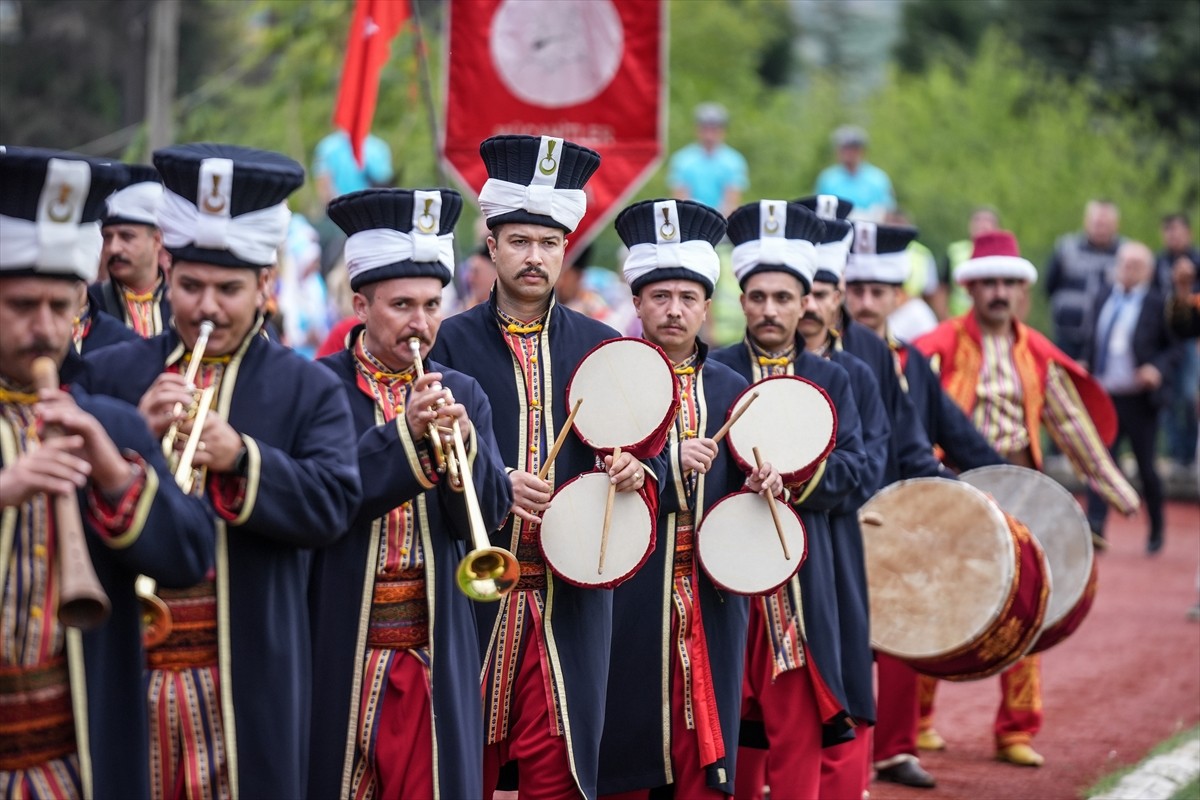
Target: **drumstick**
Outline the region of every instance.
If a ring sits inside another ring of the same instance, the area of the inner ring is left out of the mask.
[[[755,399],[759,396],[759,392],[756,390],[751,393],[743,404],[735,410],[727,422],[721,427],[713,438],[714,444],[719,443],[748,408]]]
[[[787,544],[776,504],[774,495],[768,491],[767,498],[768,505],[783,551],[786,560],[790,560],[791,558]],[[763,462],[758,446],[752,448],[758,470],[762,468]]]
[[[552,465],[568,434],[571,429],[575,418],[584,399],[578,397],[566,421],[554,443],[546,459],[537,475],[540,480],[545,480]]]
[[[598,574],[603,574],[612,513],[615,499],[616,485],[610,482],[607,496],[602,530],[598,569]],[[615,465],[621,454],[621,449],[618,445],[613,452],[611,464]]]

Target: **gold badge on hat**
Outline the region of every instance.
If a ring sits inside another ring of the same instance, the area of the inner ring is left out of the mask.
[[[219,214],[225,209],[226,201],[220,192],[220,185],[221,175],[217,173],[211,174],[212,182],[211,193],[203,199],[203,208],[208,212],[214,214]]]
[[[548,176],[554,174],[559,166],[557,160],[554,156],[554,148],[558,142],[554,139],[547,139],[545,155],[539,162],[539,171],[544,175]]]
[[[434,199],[427,196],[424,200],[424,210],[417,219],[416,225],[419,231],[425,233],[431,233],[435,230],[436,221],[430,212]]]
[[[661,209],[663,218],[663,222],[659,229],[660,235],[663,241],[668,241],[672,239],[676,236],[677,230],[676,226],[671,222],[671,210],[669,206],[663,206]]]
[[[57,197],[50,202],[47,207],[47,215],[50,220],[56,223],[65,223],[71,220],[75,212],[74,204],[70,202],[73,187],[64,183],[57,186]]]
[[[768,217],[764,224],[764,230],[766,233],[773,234],[779,231],[780,226],[778,221],[775,216],[775,205],[772,203],[767,206],[768,213]]]

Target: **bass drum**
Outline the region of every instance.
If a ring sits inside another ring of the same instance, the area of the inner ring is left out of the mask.
[[[1050,595],[1049,574],[1041,548],[1025,526],[1004,512],[981,491],[963,482],[936,478],[904,480],[884,488],[862,507],[859,515],[865,547],[873,647],[907,663],[918,672],[950,680],[975,680],[995,675],[1025,655],[1042,628]]]

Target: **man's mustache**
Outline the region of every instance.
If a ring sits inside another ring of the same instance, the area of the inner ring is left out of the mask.
[[[819,324],[824,324],[824,320],[816,314],[809,312],[805,312],[801,318],[802,321],[805,320],[813,322]]]
[[[523,277],[527,275],[534,275],[548,279],[548,273],[537,267],[531,266],[527,266],[517,273],[517,278]]]
[[[52,356],[57,354],[57,350],[48,339],[38,338],[25,347],[20,349],[18,355],[22,357],[27,356],[37,357],[42,356]]]
[[[992,301],[988,305],[989,310],[1009,309],[1010,305],[1008,301],[997,299]]]

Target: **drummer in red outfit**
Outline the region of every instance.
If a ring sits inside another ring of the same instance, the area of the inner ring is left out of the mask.
[[[1013,311],[1023,290],[1038,277],[1032,263],[1020,257],[1017,241],[1010,231],[994,231],[975,238],[973,256],[955,269],[955,280],[966,287],[973,300],[972,311],[944,322],[914,344],[929,357],[947,393],[964,411],[993,447],[1013,464],[1041,468],[1040,432],[1042,424],[1079,473],[1085,476],[1113,507],[1128,515],[1138,510],[1138,495],[1114,463],[1105,445],[1115,434],[1115,413],[1108,395],[1084,370],[1036,331],[1017,320]],[[994,728],[998,759],[1023,766],[1040,766],[1045,760],[1029,744],[1043,723],[1039,656],[1028,656],[1001,674],[1002,700]],[[923,728],[929,730],[932,716],[932,681],[925,681],[922,699]]]
[[[719,800],[733,794],[743,672],[743,655],[749,615],[749,599],[719,589],[701,568],[697,556],[697,532],[705,512],[722,498],[742,489],[781,495],[784,482],[767,462],[746,476],[728,449],[713,440],[747,381],[726,365],[708,359],[709,348],[698,338],[721,267],[714,246],[725,235],[726,222],[714,209],[691,201],[662,200],[641,202],[625,209],[616,220],[617,230],[630,252],[623,269],[647,340],[663,349],[673,366],[681,402],[668,436],[668,476],[661,486],[655,551],[635,576],[614,591],[612,660],[600,763],[600,793],[645,799],[651,789],[672,785],[674,797]]]

